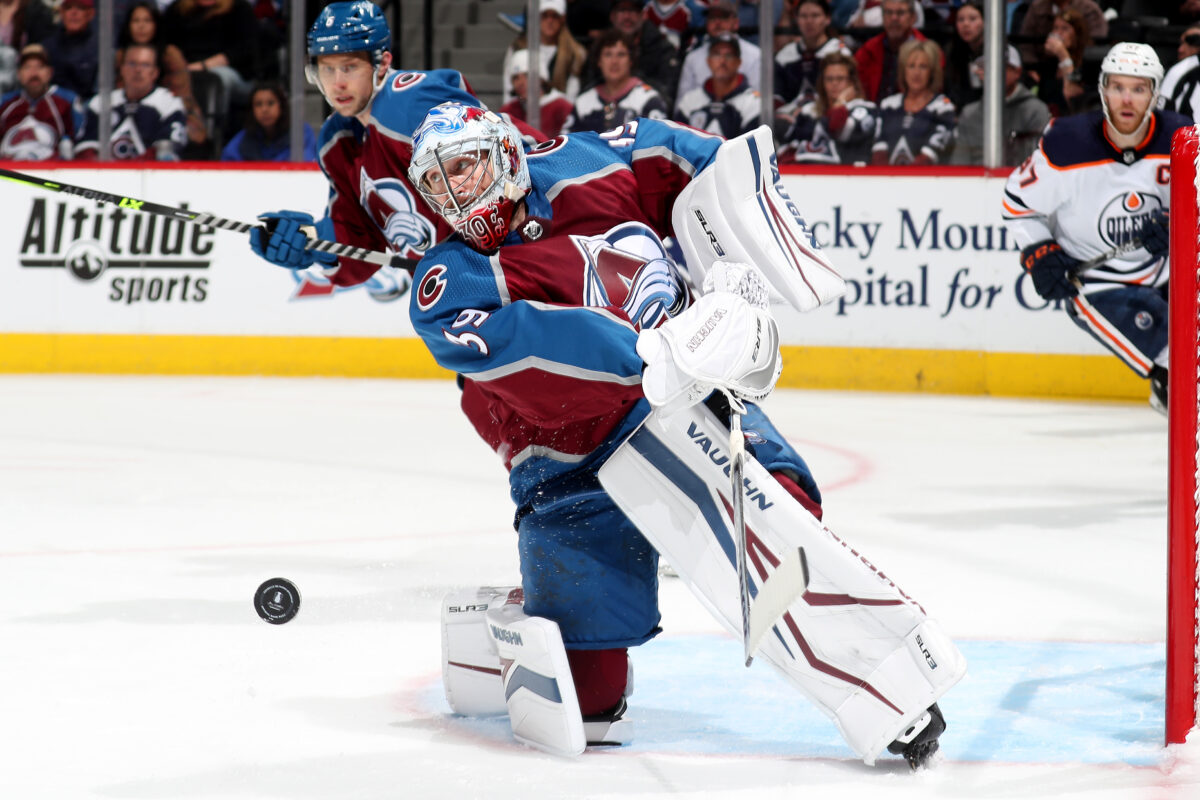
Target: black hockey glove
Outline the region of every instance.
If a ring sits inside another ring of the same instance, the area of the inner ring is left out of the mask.
[[[1160,208],[1153,211],[1148,218],[1142,228],[1141,235],[1143,247],[1153,256],[1157,258],[1167,254],[1169,247],[1169,212]]]
[[[1078,266],[1080,262],[1066,254],[1054,240],[1046,240],[1027,246],[1021,253],[1021,264],[1030,275],[1036,292],[1046,300],[1057,300],[1069,298],[1078,294],[1078,289],[1073,280],[1074,276],[1072,270]]]

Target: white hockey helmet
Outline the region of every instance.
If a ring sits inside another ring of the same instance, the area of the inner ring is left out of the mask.
[[[432,108],[413,136],[413,153],[408,173],[410,180],[428,204],[476,248],[484,252],[495,251],[508,234],[511,221],[519,203],[532,188],[521,137],[516,128],[491,111],[455,102],[447,102]]]
[[[1143,43],[1122,42],[1113,46],[1106,55],[1101,64],[1099,83],[1101,101],[1106,118],[1111,122],[1105,91],[1109,75],[1118,75],[1150,79],[1152,96],[1146,118],[1142,122],[1143,127],[1148,120],[1149,115],[1157,106],[1157,99],[1164,75],[1164,70],[1156,52],[1151,46]],[[1137,133],[1142,132],[1140,126]]]

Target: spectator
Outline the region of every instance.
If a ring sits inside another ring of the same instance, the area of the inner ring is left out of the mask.
[[[860,79],[867,99],[877,103],[898,91],[898,72],[897,59],[901,46],[910,40],[925,40],[924,36],[914,28],[916,17],[916,0],[882,0],[882,12],[883,32],[865,42],[855,54]]]
[[[1166,72],[1159,95],[1159,107],[1178,112],[1194,120],[1200,110],[1200,97],[1197,93],[1200,88],[1200,26],[1191,26],[1181,34],[1177,53],[1178,61]]]
[[[114,122],[110,140],[112,159],[117,160],[145,160],[178,161],[187,140],[185,114],[182,101],[165,88],[157,85],[159,75],[158,52],[152,45],[133,44],[127,48],[121,68],[121,78],[124,88],[112,90],[111,107]],[[76,160],[94,160],[98,157],[99,101],[97,96],[88,103],[84,131],[76,148]]]
[[[567,7],[567,25],[572,34],[577,40],[589,45],[602,31],[610,26],[610,0],[569,0]]]
[[[681,96],[676,109],[676,119],[693,127],[723,136],[727,139],[736,137],[758,126],[761,120],[762,100],[759,92],[750,87],[744,75],[738,71],[741,65],[739,40],[735,35],[727,34],[709,40],[707,61],[711,76],[703,85]]]
[[[740,44],[744,48],[747,42],[760,47],[759,37],[760,26],[759,0],[738,0],[733,4],[737,7],[738,21],[738,30],[745,33]],[[785,3],[780,0],[776,0],[773,4],[773,11],[774,15],[773,26],[777,28],[780,26]]]
[[[818,73],[825,57],[836,52],[850,57],[852,51],[843,40],[830,34],[830,7],[827,0],[801,0],[796,11],[799,38],[783,47],[775,56],[775,71],[774,88],[776,101],[780,103],[794,103],[801,107],[817,96]]]
[[[1084,85],[1081,72],[1084,51],[1092,42],[1084,17],[1076,9],[1066,9],[1058,14],[1042,48],[1046,56],[1037,64],[1038,84],[1038,96],[1049,106],[1053,116],[1064,116],[1086,110],[1094,104],[1089,101],[1089,88]]]
[[[177,46],[182,51],[190,70],[211,72],[220,79],[232,103],[241,106],[247,105],[251,83],[258,76],[258,22],[247,0],[175,0],[165,10],[162,22],[166,41]]]
[[[1024,70],[1019,52],[1012,44],[1006,47],[1005,70],[1005,97],[1002,109],[1001,130],[1003,145],[1002,166],[1019,166],[1036,148],[1041,135],[1051,118],[1049,108],[1020,82]],[[955,133],[955,145],[951,160],[951,164],[978,165],[983,164],[983,100],[977,100],[965,106],[959,118]]]
[[[857,8],[853,12],[847,25],[848,28],[861,28],[876,29],[885,26],[883,4],[880,0],[858,0]],[[914,18],[913,27],[923,28],[925,19],[923,6],[914,0],[912,7]]]
[[[94,0],[64,0],[60,9],[61,19],[50,35],[42,42],[49,55],[57,85],[73,92],[85,101],[95,95],[98,66],[98,42],[93,23],[95,14]]]
[[[706,9],[704,35],[684,57],[675,97],[680,98],[702,86],[711,74],[708,64],[708,47],[713,38],[729,35],[738,37],[742,58],[741,72],[746,78],[752,88],[758,89],[761,84],[761,52],[758,46],[738,36],[738,19],[735,4],[729,0],[716,0]]]
[[[835,51],[823,59],[819,69],[816,98],[801,108],[780,152],[780,160],[784,162],[819,162],[849,164],[865,164],[870,161],[878,117],[878,107],[864,98],[855,60],[850,56]]]
[[[116,87],[121,88],[120,70],[126,48],[133,44],[148,44],[156,48],[161,71],[159,83],[182,101],[187,115],[187,128],[189,143],[201,147],[208,139],[208,132],[204,118],[192,90],[191,74],[182,51],[176,46],[166,42],[162,26],[162,15],[156,3],[148,0],[138,0],[129,7],[123,25],[118,33],[116,57],[117,74]]]
[[[593,45],[593,61],[598,64],[603,78],[603,83],[580,94],[574,105],[574,110],[563,127],[562,133],[586,131],[604,132],[620,126],[638,117],[665,119],[668,111],[665,101],[654,88],[632,74],[633,57],[632,53],[633,45],[628,35],[616,29],[610,29],[602,34]]]
[[[27,161],[60,159],[67,160],[73,158],[73,139],[82,121],[82,114],[77,95],[52,84],[53,70],[44,47],[38,44],[29,44],[22,49],[19,56],[17,74],[19,89],[0,97],[0,159]]]
[[[953,142],[955,113],[952,103],[942,94],[943,78],[940,46],[929,40],[906,41],[898,54],[900,92],[884,99],[880,104],[880,112],[872,154],[872,163],[929,165],[941,162]]]
[[[679,51],[654,25],[644,18],[641,3],[637,0],[613,0],[610,12],[610,18],[613,28],[625,34],[633,45],[633,73],[650,85],[671,108],[679,75]],[[589,63],[588,84],[593,85],[604,80],[595,57],[598,52],[593,41],[592,56]]]
[[[539,57],[549,76],[551,86],[561,92],[571,101],[577,97],[581,87],[581,80],[587,61],[587,53],[566,28],[566,0],[542,0],[540,18]],[[503,97],[505,104],[513,99],[511,84],[512,78],[511,62],[514,53],[527,48],[527,37],[522,33],[512,43],[505,54],[503,72]]]
[[[221,161],[291,161],[289,104],[287,95],[282,85],[277,82],[258,82],[251,91],[250,108],[244,128],[230,140],[221,153]],[[305,122],[303,128],[303,161],[316,161],[316,139],[313,129]]]
[[[644,6],[644,17],[658,28],[677,50],[681,51],[688,46],[693,27],[700,27],[693,24],[693,10],[688,0],[648,0]]]
[[[1065,10],[1075,10],[1084,19],[1084,26],[1093,40],[1106,38],[1108,33],[1108,23],[1100,6],[1093,0],[1031,0],[1020,29],[1021,40],[1042,40],[1052,32],[1056,18]],[[1046,58],[1043,46],[1035,43],[1023,45],[1021,49],[1024,64],[1035,64]]]
[[[7,92],[18,85],[17,73],[19,62],[18,53],[26,44],[39,42],[51,34],[55,26],[50,8],[40,0],[0,0],[0,93]]]
[[[540,112],[538,129],[551,138],[559,135],[563,126],[573,109],[573,105],[562,92],[549,85],[546,69],[544,65],[539,68],[540,89],[539,102]],[[514,52],[511,61],[511,87],[515,97],[499,109],[501,112],[523,122],[528,122],[526,107],[528,94],[529,56],[527,49]]]
[[[984,55],[984,20],[982,0],[968,0],[956,9],[953,16],[953,30],[946,47],[945,93],[958,110],[982,97],[982,82],[978,70],[973,69],[974,63]]]

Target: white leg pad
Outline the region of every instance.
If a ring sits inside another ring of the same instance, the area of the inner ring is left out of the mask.
[[[721,144],[712,166],[702,172],[685,187],[676,200],[672,212],[672,231],[682,250],[691,282],[699,289],[714,261],[745,262],[761,269],[774,294],[801,311],[807,311],[843,295],[846,283],[821,251],[795,205],[780,182],[772,134],[766,125]]]
[[[441,611],[443,687],[447,701],[455,713],[470,716],[487,716],[507,713],[499,657],[494,643],[487,631],[486,612],[491,605],[504,603],[516,591],[518,599],[521,591],[516,587],[480,587],[449,592],[443,599]]]
[[[488,632],[496,647],[501,663],[505,700],[515,738],[526,745],[557,755],[576,756],[585,751],[586,739],[580,709],[560,631],[556,623],[547,619],[525,615],[520,604],[491,605],[486,612]]]
[[[847,742],[867,764],[965,674],[965,661],[956,647],[910,598],[872,564],[808,513],[752,458],[746,458],[744,503],[747,528],[747,556],[753,596],[796,548],[804,547],[809,573],[809,585],[762,638],[756,655],[772,664],[837,724]],[[741,612],[732,525],[727,428],[702,404],[666,417],[653,413],[600,470],[601,483],[628,517],[671,564],[704,606],[731,632],[741,637]]]

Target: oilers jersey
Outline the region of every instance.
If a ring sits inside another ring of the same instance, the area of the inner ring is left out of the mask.
[[[510,472],[511,492],[519,509],[529,503],[541,483],[601,462],[649,411],[641,391],[642,361],[634,349],[638,331],[621,305],[639,292],[645,264],[667,256],[660,237],[668,234],[673,201],[694,174],[710,165],[722,140],[671,122],[641,119],[604,134],[586,133],[557,138],[528,151],[528,164],[532,187],[527,199],[528,216],[493,255],[481,254],[455,236],[431,249],[417,266],[409,308],[414,327],[440,365],[463,376],[462,408],[482,438],[500,455]]]
[[[1141,228],[1155,209],[1170,210],[1170,141],[1175,129],[1192,124],[1187,118],[1170,111],[1155,112],[1142,142],[1132,149],[1119,149],[1105,133],[1103,112],[1096,111],[1052,121],[1034,154],[1009,175],[1002,208],[1020,247],[1053,238],[1069,256],[1082,261],[1091,260],[1141,235]],[[1089,269],[1080,276],[1087,284],[1165,285],[1169,275],[1166,257],[1156,258],[1140,247]]]

